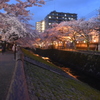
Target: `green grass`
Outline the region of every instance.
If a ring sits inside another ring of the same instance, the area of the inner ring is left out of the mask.
[[[33,91],[34,93],[35,94],[30,93],[30,96],[35,95],[35,97],[39,98],[41,100],[100,100],[100,91],[97,90],[91,87],[86,84],[79,81],[78,81],[68,78],[62,76],[45,69],[43,69],[34,65],[31,64],[27,62],[25,62],[25,73],[27,78],[27,82],[29,91]],[[56,66],[52,64],[47,62],[40,57],[35,56],[33,53],[28,51],[24,49],[22,49],[22,50],[26,56],[30,57],[31,58],[39,61],[43,63],[51,65],[52,67],[56,67]]]
[[[25,49],[22,49],[22,50],[25,56],[26,55],[28,57],[29,57],[38,61],[46,64],[47,65],[52,66],[56,68],[59,68],[57,66],[52,63],[48,62],[40,57],[41,56],[37,56],[32,52]]]
[[[100,91],[98,91],[83,83],[79,81],[71,80],[73,79],[67,78],[62,76],[49,71],[38,67],[28,63],[26,63],[26,75],[31,78],[31,86],[32,92],[33,90],[36,96],[45,98],[47,98],[43,100],[68,100],[66,99],[73,100],[100,100]],[[30,85],[29,83],[28,85]]]

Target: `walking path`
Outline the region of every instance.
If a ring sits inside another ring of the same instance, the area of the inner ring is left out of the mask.
[[[5,52],[4,54],[0,53],[0,100],[5,100],[7,95],[7,94],[11,81],[15,66],[15,62],[13,53],[9,51]]]

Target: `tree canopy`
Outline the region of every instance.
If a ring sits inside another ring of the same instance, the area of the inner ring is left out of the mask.
[[[16,39],[22,38],[27,36],[28,37],[34,38],[35,36],[36,35],[37,35],[35,31],[34,33],[33,26],[30,24],[29,23],[30,18],[31,20],[30,11],[29,11],[25,8],[36,6],[43,6],[41,5],[45,4],[44,0],[16,0],[16,3],[14,4],[10,4],[10,2],[9,4],[10,0],[0,0],[0,10],[2,10],[2,8],[5,12],[6,13],[1,12],[0,15],[0,32],[2,35],[4,40],[8,41],[12,41],[13,40],[12,38],[16,36]]]

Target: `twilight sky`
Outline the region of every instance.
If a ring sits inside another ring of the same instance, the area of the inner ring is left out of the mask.
[[[29,22],[33,25],[35,25],[35,22],[43,20],[46,16],[48,14],[52,11],[56,10],[58,12],[72,13],[76,13],[78,15],[78,19],[83,17],[88,18],[95,16],[98,14],[98,11],[97,11],[100,7],[100,0],[45,0],[46,2],[46,4],[41,7],[35,7],[35,6],[31,8],[28,8],[28,10],[32,11],[30,12],[34,14],[33,16],[33,20]],[[16,0],[11,0],[11,3],[14,3],[15,1]],[[24,1],[26,0],[21,0]]]

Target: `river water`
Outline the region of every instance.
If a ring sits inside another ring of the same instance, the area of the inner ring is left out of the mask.
[[[75,69],[66,67],[62,67],[60,68],[71,76],[78,79],[79,80],[83,82],[96,89],[100,91],[100,80],[86,74]]]
[[[68,75],[72,76],[72,77],[77,79],[83,82],[96,89],[100,91],[100,79],[97,79],[82,72],[76,69],[67,67],[67,66],[62,65],[64,64],[60,64],[56,62],[52,61],[47,57],[45,58],[46,57],[41,57],[47,61],[49,61],[49,62],[54,64],[60,68],[68,74]]]

